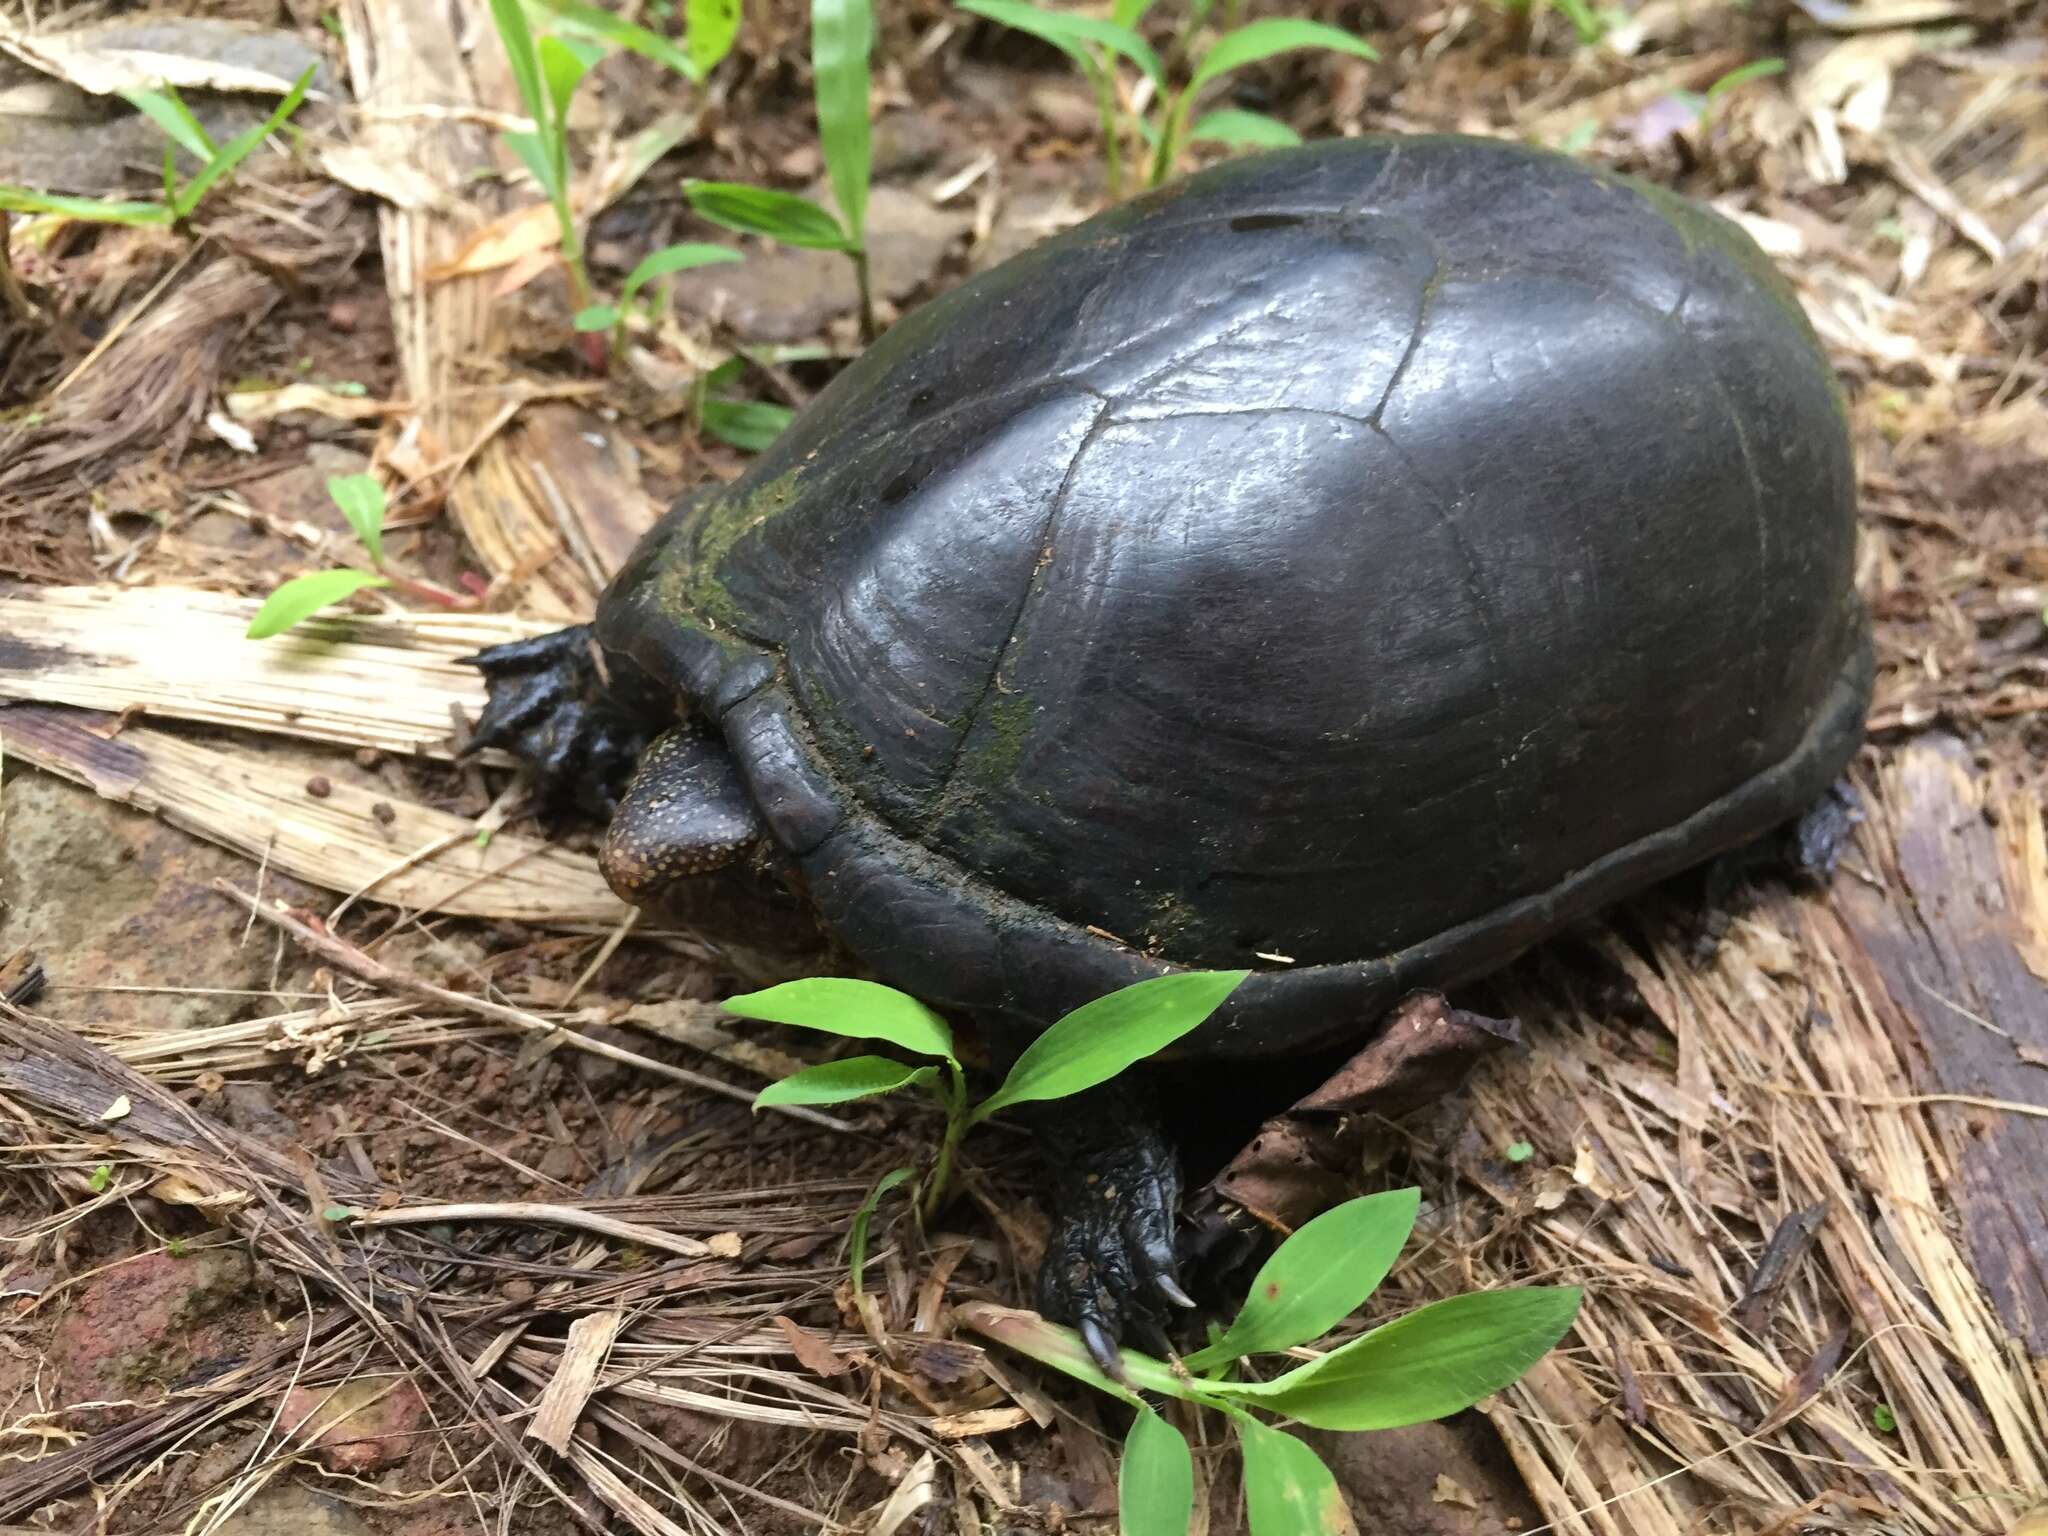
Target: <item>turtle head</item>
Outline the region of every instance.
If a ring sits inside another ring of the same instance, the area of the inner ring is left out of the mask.
[[[646,749],[612,816],[599,861],[606,880],[623,901],[656,910],[695,905],[687,899],[704,878],[746,863],[765,843],[766,827],[723,739],[692,723],[666,730]]]

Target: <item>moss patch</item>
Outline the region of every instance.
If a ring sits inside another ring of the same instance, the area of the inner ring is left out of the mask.
[[[796,504],[800,491],[801,471],[794,469],[754,487],[742,481],[727,491],[707,498],[684,536],[683,545],[662,569],[659,588],[662,610],[680,624],[708,618],[713,624],[744,631],[747,616],[722,582],[722,564],[741,539]]]

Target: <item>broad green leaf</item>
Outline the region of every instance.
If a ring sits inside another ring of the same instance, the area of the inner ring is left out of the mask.
[[[735,1016],[819,1030],[844,1037],[884,1040],[916,1054],[953,1060],[954,1045],[948,1025],[937,1015],[906,993],[865,980],[826,977],[800,979],[725,1000],[723,1007]]]
[[[1181,972],[1142,981],[1083,1005],[1052,1025],[1025,1050],[998,1091],[972,1111],[971,1123],[1018,1103],[1068,1097],[1113,1078],[1133,1064],[1154,1055],[1202,1023],[1250,973],[1240,970],[1223,972]]]
[[[185,148],[201,166],[212,159],[217,149],[204,128],[173,90],[167,87],[162,90],[137,89],[118,91],[118,95],[146,116],[180,147]]]
[[[639,55],[693,80],[700,78],[701,73],[686,52],[662,35],[582,0],[541,0],[563,34],[589,37]]]
[[[685,15],[686,34],[685,46],[700,76],[706,75],[730,53],[740,27],[742,16],[741,0],[686,0]]]
[[[542,75],[534,38],[521,0],[490,0],[490,11],[523,105],[539,130],[545,131],[548,119]]]
[[[1119,1519],[1121,1536],[1187,1536],[1193,1508],[1193,1479],[1191,1455],[1183,1435],[1148,1406],[1140,1408],[1127,1438],[1119,1474]]]
[[[869,1193],[856,1213],[851,1224],[849,1240],[849,1272],[853,1291],[858,1294],[863,1287],[870,1223],[884,1196],[911,1176],[912,1169],[903,1166],[884,1174]]]
[[[271,593],[252,620],[246,634],[246,638],[259,639],[270,638],[291,628],[322,608],[343,600],[359,590],[389,586],[387,579],[372,573],[353,569],[338,569],[309,574],[287,581]]]
[[[289,119],[303,101],[318,66],[308,65],[265,121],[228,141],[180,192],[174,202],[174,211],[180,219],[190,213],[215,183],[232,172],[258,147]]]
[[[1156,0],[1117,0],[1112,9],[1112,20],[1117,25],[1134,29],[1138,23],[1151,8]]]
[[[817,249],[848,250],[852,243],[831,214],[806,198],[788,192],[734,183],[687,181],[683,189],[694,211],[711,222],[738,232],[766,236],[788,244]]]
[[[93,198],[41,193],[17,186],[0,184],[0,211],[37,215],[57,215],[95,222],[139,226],[164,225],[171,221],[171,210],[164,204],[138,201],[106,201]]]
[[[573,318],[573,328],[579,332],[608,331],[618,322],[619,309],[612,305],[592,305],[579,310]]]
[[[1787,68],[1784,58],[1773,57],[1755,60],[1730,71],[1715,80],[1707,89],[1706,98],[1709,103],[1715,102],[1730,92],[1756,80],[1781,73]]]
[[[575,90],[592,65],[586,45],[550,34],[543,34],[537,41],[537,56],[548,94],[551,116],[548,126],[551,153],[560,143],[565,132],[570,102]]]
[[[1245,1495],[1250,1536],[1356,1536],[1356,1527],[1331,1473],[1308,1445],[1291,1435],[1241,1415],[1235,1416],[1243,1462]]]
[[[372,474],[359,473],[343,476],[330,476],[325,484],[328,493],[370,554],[373,562],[381,568],[384,561],[381,535],[386,513],[386,500],[383,488]]]
[[[707,243],[682,242],[664,247],[649,254],[627,276],[621,292],[621,305],[629,303],[641,287],[654,279],[681,271],[712,264],[737,262],[743,259],[739,252],[729,247]]]
[[[1292,127],[1276,118],[1264,114],[1236,109],[1223,109],[1207,113],[1195,121],[1189,131],[1189,140],[1221,143],[1232,146],[1285,147],[1301,144],[1301,137]]]
[[[812,55],[815,102],[823,157],[848,237],[855,248],[863,244],[870,178],[871,132],[869,113],[870,65],[873,36],[872,0],[812,0]]]
[[[1216,77],[1281,53],[1306,49],[1323,49],[1347,53],[1369,60],[1377,60],[1379,54],[1362,39],[1340,28],[1300,18],[1274,17],[1255,20],[1224,35],[1203,55],[1187,88],[1190,96]]]
[[[1419,1210],[1420,1191],[1410,1188],[1349,1200],[1311,1219],[1284,1241],[1259,1270],[1245,1303],[1221,1340],[1188,1356],[1185,1363],[1196,1372],[1250,1354],[1284,1350],[1321,1336],[1365,1301],[1388,1274],[1412,1230]]]
[[[978,1333],[1036,1361],[1110,1395],[1135,1402],[1130,1389],[1113,1380],[1102,1371],[1075,1330],[1046,1320],[1035,1313],[970,1301],[956,1308],[956,1319]],[[1126,1348],[1119,1350],[1119,1359],[1130,1384],[1140,1390],[1190,1401],[1213,1401],[1222,1395],[1216,1383],[1194,1381],[1187,1373],[1145,1354]]]
[[[764,452],[787,428],[795,413],[790,408],[769,402],[709,399],[703,403],[701,414],[704,430],[729,445],[747,452]]]
[[[1268,1382],[1217,1384],[1217,1390],[1241,1401],[1278,1412],[1316,1428],[1352,1431],[1396,1428],[1457,1413],[1514,1382],[1555,1345],[1573,1323],[1581,1295],[1580,1289],[1534,1287],[1470,1293],[1433,1303],[1370,1332],[1315,1361]]]
[[[757,1111],[780,1105],[841,1103],[882,1094],[930,1080],[938,1069],[932,1066],[914,1067],[881,1056],[861,1056],[830,1062],[794,1073],[763,1090],[755,1099],[752,1107]]]
[[[512,150],[552,201],[561,189],[556,169],[540,132],[510,129],[501,135],[502,141]]]
[[[1159,88],[1164,86],[1164,69],[1156,53],[1129,23],[1033,6],[1022,0],[959,0],[958,8],[1038,38],[1086,65],[1094,62],[1080,46],[1085,43],[1104,47],[1136,64]]]

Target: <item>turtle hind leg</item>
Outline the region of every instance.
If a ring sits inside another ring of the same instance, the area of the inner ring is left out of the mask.
[[[1705,868],[1698,929],[1691,945],[1696,960],[1711,960],[1739,909],[1741,886],[1755,876],[1774,876],[1817,887],[1831,879],[1863,816],[1860,798],[1847,779],[1838,779],[1801,815],[1751,843],[1714,858]]]
[[[591,627],[580,625],[492,647],[466,660],[484,673],[489,696],[465,752],[487,747],[502,748],[530,766],[542,801],[552,807],[572,806],[598,818],[609,815],[628,774],[646,744],[650,725],[644,713],[620,703],[607,688]]]
[[[678,892],[705,876],[731,868],[749,857],[761,844],[767,829],[724,741],[685,723],[668,729],[647,746],[612,815],[599,861],[606,879],[620,898],[641,907],[673,908]]]

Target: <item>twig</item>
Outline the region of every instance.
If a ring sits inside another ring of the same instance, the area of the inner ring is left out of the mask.
[[[521,1029],[543,1033],[575,1048],[709,1092],[752,1104],[755,1094],[713,1077],[659,1061],[591,1037],[535,1014],[469,994],[442,988],[396,970],[336,936],[310,927],[281,905],[265,905],[224,878],[216,878],[213,887],[286,933],[314,954],[368,983],[451,1007]],[[852,1124],[804,1106],[775,1106],[777,1112],[835,1131],[853,1132]]]
[[[349,1225],[359,1228],[479,1221],[526,1222],[566,1226],[695,1259],[710,1254],[709,1245],[698,1239],[564,1205],[516,1202],[475,1202],[401,1207],[355,1212]]]

